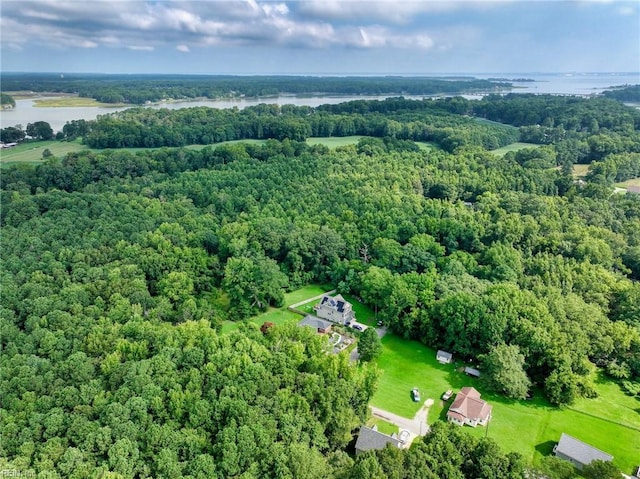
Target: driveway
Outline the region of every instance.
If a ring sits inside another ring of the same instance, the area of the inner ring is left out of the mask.
[[[359,360],[359,353],[357,347],[351,351],[350,356],[350,360],[354,362],[358,360]],[[383,326],[375,329],[377,334],[379,338],[381,338],[385,336],[387,332],[387,328]],[[363,325],[365,329],[367,326]]]
[[[429,431],[429,427],[427,423],[427,417],[429,408],[433,403],[433,399],[427,399],[421,408],[416,414],[413,419],[406,418],[374,406],[370,406],[373,416],[391,423],[402,429],[409,431],[413,437],[426,435]]]

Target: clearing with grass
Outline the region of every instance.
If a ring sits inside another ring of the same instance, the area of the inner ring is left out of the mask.
[[[416,341],[406,340],[392,334],[388,334],[382,339],[383,351],[377,361],[381,374],[376,392],[370,404],[411,419],[419,409],[422,403],[413,402],[410,394],[412,387],[419,387],[423,400],[430,398],[435,400],[429,411],[428,422],[446,421],[446,413],[454,397],[445,403],[439,397],[450,388],[456,393],[463,387],[472,386],[482,393],[482,399],[488,401],[493,407],[493,417],[488,428],[464,426],[464,431],[477,436],[488,435],[507,451],[514,451],[521,454],[531,463],[535,463],[550,453],[563,431],[614,456],[614,464],[624,472],[631,473],[640,456],[640,400],[624,394],[619,385],[599,375],[596,382],[597,398],[593,399],[580,398],[571,406],[562,409],[550,405],[537,390],[532,400],[509,400],[503,396],[486,392],[480,380],[466,376],[460,369],[464,364],[455,358],[452,364],[442,365],[436,361],[436,351]]]
[[[519,142],[513,143],[500,148],[495,149],[490,152],[502,157],[508,152],[515,152],[527,148],[537,148],[542,146],[538,144]]]

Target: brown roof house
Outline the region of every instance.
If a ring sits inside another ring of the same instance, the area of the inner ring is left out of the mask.
[[[355,316],[351,304],[345,300],[340,294],[333,297],[328,295],[324,295],[318,304],[314,308],[317,316],[335,323],[342,324],[355,320]]]
[[[474,387],[463,387],[456,396],[454,401],[447,412],[448,421],[452,422],[461,426],[465,424],[475,427],[478,425],[486,425],[491,418],[492,407],[487,402],[480,399],[481,394]]]
[[[610,461],[614,460],[612,456],[567,434],[562,433],[559,441],[553,450],[556,456],[572,463],[576,468],[581,469],[586,465],[590,463],[594,460]]]

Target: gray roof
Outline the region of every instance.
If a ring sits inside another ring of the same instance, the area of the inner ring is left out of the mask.
[[[368,427],[362,426],[359,433],[358,438],[356,442],[355,449],[360,451],[377,450],[385,449],[386,444],[391,444],[396,447],[400,447],[403,442],[398,439],[390,436]]]
[[[465,367],[464,372],[466,374],[477,377],[480,377],[481,374],[479,370],[474,368],[469,367]]]
[[[560,440],[555,449],[556,453],[560,453],[565,456],[570,458],[582,464],[589,464],[591,461],[596,460],[611,461],[614,457],[573,437],[564,433],[562,433]]]
[[[306,315],[298,324],[298,326],[307,326],[312,327],[316,329],[326,329],[332,326],[333,324],[332,322],[321,319],[311,315]]]
[[[452,353],[447,352],[442,350],[438,350],[437,353],[437,357],[441,357],[447,359],[447,360],[451,360],[452,358]]]

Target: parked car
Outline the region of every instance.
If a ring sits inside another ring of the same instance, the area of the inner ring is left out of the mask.
[[[351,321],[346,321],[345,324],[346,326],[350,326],[351,325]]]
[[[363,331],[364,330],[363,326],[362,326],[358,324],[354,324],[353,326],[352,324],[353,329],[355,329],[359,331]]]
[[[412,397],[414,402],[419,402],[420,400],[420,393],[418,388],[413,388],[411,392],[412,393]]]
[[[448,390],[442,395],[441,399],[444,401],[448,401],[451,397],[453,393],[453,391],[452,390]]]
[[[377,321],[377,326],[380,327],[384,325],[383,321]]]

